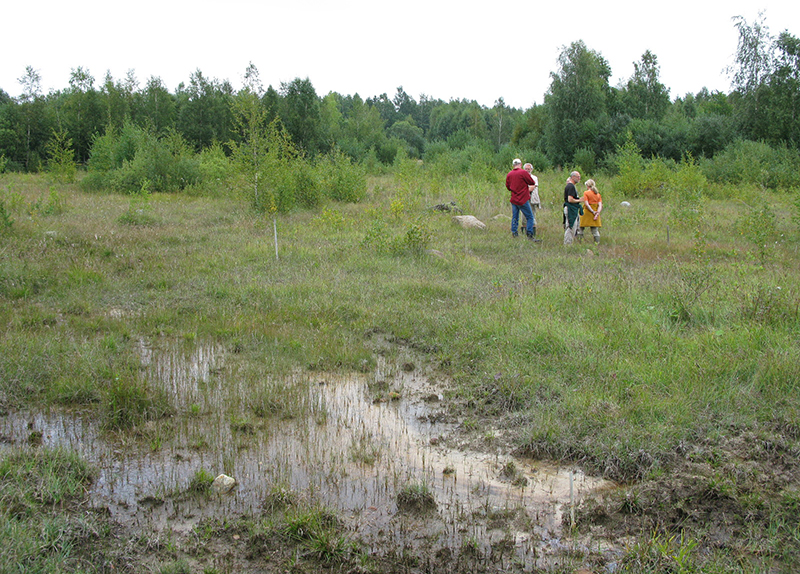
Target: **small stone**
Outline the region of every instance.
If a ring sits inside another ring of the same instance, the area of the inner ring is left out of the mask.
[[[466,215],[462,216],[455,216],[452,218],[454,222],[458,223],[461,227],[465,228],[469,228],[486,229],[486,225],[474,216],[470,215]]]
[[[221,494],[229,492],[236,484],[236,480],[233,478],[224,474],[221,474],[215,478],[211,486],[212,492]]]

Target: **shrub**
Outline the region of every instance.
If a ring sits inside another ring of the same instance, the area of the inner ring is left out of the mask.
[[[159,138],[155,134],[134,126],[126,125],[118,136],[114,131],[109,131],[104,135],[97,138],[93,144],[88,165],[89,173],[82,183],[86,189],[109,188],[118,191],[130,193],[138,191],[146,180],[150,182],[153,191],[177,191],[198,183],[202,179],[198,159],[180,134],[174,131],[168,132],[166,136]]]
[[[534,172],[541,172],[549,169],[552,165],[551,161],[543,152],[539,151],[534,151],[527,155],[526,156],[526,160],[533,165]]]
[[[367,186],[366,181],[366,175],[363,168],[354,162],[340,150],[337,148],[321,159],[317,166],[320,174],[320,179],[322,187],[327,196],[336,201],[355,203],[365,199]]]
[[[298,197],[304,194],[308,194],[307,190],[297,188],[302,185],[303,181],[299,174],[294,172],[294,168],[290,162],[284,158],[272,157],[265,162],[267,166],[262,172],[265,176],[266,183],[265,190],[260,196],[254,198],[253,203],[256,211],[263,212],[278,211],[284,213],[294,208],[298,202]],[[306,206],[313,201],[307,197],[303,199]],[[316,191],[316,181],[308,185]]]
[[[678,168],[670,174],[670,179],[668,184],[672,209],[670,217],[673,222],[685,228],[693,228],[698,238],[700,234],[699,227],[703,220],[704,212],[702,208],[703,197],[708,187],[708,182],[697,163],[691,155],[687,153]]]
[[[309,169],[292,169],[290,173],[293,192],[297,204],[302,207],[307,209],[314,208],[320,205],[322,201],[321,181],[318,174],[315,170]]]
[[[536,168],[536,164],[532,160],[539,152],[508,144],[502,146],[498,152],[494,155],[493,162],[493,166],[497,169],[505,172],[510,171],[513,159],[518,158],[525,162],[531,162]]]
[[[626,143],[618,147],[615,156],[615,163],[618,173],[617,177],[614,184],[615,191],[619,192],[620,195],[630,197],[639,197],[639,184],[643,170],[644,161],[636,144],[631,133],[629,131]]]
[[[669,179],[669,186],[671,190],[683,194],[687,194],[704,193],[708,187],[708,180],[699,164],[690,153],[686,153],[675,171],[671,175]]]
[[[671,167],[675,164],[670,160],[666,160],[662,158],[653,158],[644,162],[644,168],[641,174],[638,196],[641,197],[656,198],[663,197],[669,186],[673,178],[673,173]]]
[[[396,138],[389,138],[383,140],[374,151],[375,151],[377,158],[382,164],[389,165],[393,164],[401,152],[405,155],[405,142]]]
[[[412,223],[408,225],[405,234],[396,238],[393,242],[391,247],[393,252],[396,254],[410,253],[416,255],[420,254],[426,250],[431,240],[431,234],[427,227],[419,223]]]
[[[48,154],[48,171],[54,180],[60,183],[72,183],[76,180],[77,167],[74,158],[74,152],[71,139],[67,137],[66,132],[62,130],[58,131],[53,130],[53,135],[46,145],[46,149]]]
[[[761,142],[739,140],[731,143],[722,151],[716,154],[713,159],[703,162],[702,167],[707,178],[720,183],[733,184],[749,183],[765,188],[775,189],[780,188],[788,188],[800,185],[800,157],[795,150],[791,150],[785,146],[773,147]]]
[[[590,173],[596,171],[596,155],[593,149],[587,148],[581,148],[576,151],[574,157],[574,164],[576,165],[576,169],[584,173]]]
[[[121,169],[125,163],[132,161],[135,157],[137,149],[141,146],[145,136],[144,130],[127,122],[119,133],[109,127],[103,135],[96,135],[91,146],[87,168],[88,173],[81,182],[83,188],[89,190],[98,190],[104,188],[113,188],[113,175],[115,171]]]
[[[438,161],[440,157],[447,154],[450,149],[449,145],[443,141],[437,141],[428,144],[425,149],[425,153],[423,155],[423,159],[426,164],[432,164]]]
[[[440,187],[445,181],[457,176],[463,176],[468,175],[478,180],[487,181],[494,181],[497,176],[499,161],[488,142],[477,140],[470,140],[461,147],[452,147],[440,142],[429,146],[431,153],[425,156],[428,169]],[[418,189],[424,185],[419,179],[420,171],[413,166],[411,170],[405,170],[408,176],[413,171],[416,178],[415,188]],[[510,167],[511,158],[507,162]]]
[[[198,161],[181,135],[173,131],[165,137],[160,139],[149,133],[137,151],[133,161],[124,163],[122,170],[122,178],[118,180],[121,184],[121,191],[131,192],[138,191],[145,180],[150,180],[153,191],[173,191],[180,190],[199,181]]]
[[[741,236],[748,240],[756,250],[759,260],[762,265],[766,263],[771,252],[770,250],[778,233],[778,223],[777,218],[768,204],[762,203],[753,213],[749,213],[739,219],[736,223],[736,228]]]
[[[220,144],[216,143],[210,147],[203,150],[199,155],[199,163],[198,168],[204,181],[219,180],[225,179],[230,176],[232,171],[231,164]]]

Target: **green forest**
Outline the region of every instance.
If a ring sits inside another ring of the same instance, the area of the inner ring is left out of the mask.
[[[84,187],[137,193],[144,186],[153,191],[210,190],[249,171],[251,180],[259,174],[274,196],[260,207],[286,210],[296,204],[274,188],[297,185],[273,169],[272,176],[262,174],[261,159],[269,165],[291,165],[298,159],[310,162],[352,163],[373,173],[406,158],[445,165],[445,171],[492,177],[518,155],[541,171],[549,168],[620,171],[620,150],[635,151],[643,162],[657,161],[662,169],[688,162],[700,166],[708,180],[725,184],[746,180],[768,189],[800,186],[800,40],[787,31],[772,36],[762,16],[752,23],[738,17],[732,22],[740,34],[734,64],[729,70],[732,91],[725,93],[703,89],[671,99],[669,87],[661,83],[658,56],[647,50],[634,65],[634,75],[615,86],[609,85],[612,71],[604,57],[580,40],[562,49],[542,104],[527,109],[509,108],[501,97],[490,108],[466,99],[446,101],[421,95],[416,99],[399,86],[394,95],[318,95],[309,77],[264,88],[254,65],[246,69],[243,89],[236,91],[229,82],[207,77],[198,69],[171,94],[158,76],[152,76],[141,86],[132,70],[124,80],[107,76],[100,82],[82,67],[74,68],[67,88],[43,95],[40,74],[30,65],[19,79],[21,96],[13,97],[0,85],[0,172],[50,172],[68,180],[85,170]]]

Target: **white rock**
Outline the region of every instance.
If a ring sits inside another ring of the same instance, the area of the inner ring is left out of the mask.
[[[625,207],[629,207],[632,205],[627,201],[622,201],[621,204],[621,206]]]
[[[469,228],[486,229],[486,225],[475,217],[471,215],[465,215],[463,216],[454,216],[453,220],[464,228]]]
[[[226,493],[230,491],[236,484],[236,480],[233,478],[224,474],[220,474],[220,475],[216,477],[211,486],[212,492],[219,493]]]

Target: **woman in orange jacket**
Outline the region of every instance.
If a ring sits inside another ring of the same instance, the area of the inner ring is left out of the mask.
[[[588,179],[585,184],[587,188],[582,198],[584,209],[583,213],[580,217],[580,233],[583,237],[584,228],[589,227],[591,230],[595,244],[599,244],[600,238],[600,234],[599,229],[602,225],[600,215],[603,208],[602,200],[601,196],[597,190],[594,179]]]

